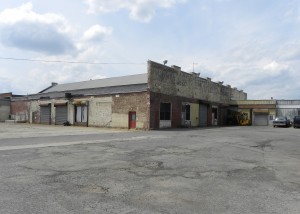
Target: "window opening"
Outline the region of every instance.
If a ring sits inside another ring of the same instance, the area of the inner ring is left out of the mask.
[[[161,103],[160,106],[160,120],[171,120],[171,104],[169,103]]]

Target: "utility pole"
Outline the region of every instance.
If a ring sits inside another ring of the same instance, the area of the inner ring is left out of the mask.
[[[193,73],[194,71],[194,65],[196,64],[197,65],[199,63],[194,63],[193,61]]]

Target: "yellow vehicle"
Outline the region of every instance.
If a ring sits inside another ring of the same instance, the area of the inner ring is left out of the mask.
[[[248,114],[249,113],[243,112],[239,112],[236,114],[236,118],[238,125],[242,125],[242,126],[246,125],[250,125],[250,120]]]

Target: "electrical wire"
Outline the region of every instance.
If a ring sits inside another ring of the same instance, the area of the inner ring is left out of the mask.
[[[51,63],[60,63],[77,64],[83,64],[100,65],[143,65],[147,63],[143,63],[125,62],[96,62],[78,61],[74,61],[56,60],[42,60],[36,59],[20,58],[2,57],[0,57],[0,60],[5,60],[22,61],[36,62]]]

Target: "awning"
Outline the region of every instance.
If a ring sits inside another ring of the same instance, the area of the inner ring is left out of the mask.
[[[57,106],[66,106],[67,105],[67,101],[63,101],[59,102],[60,101],[54,103],[55,108]]]
[[[42,107],[50,106],[51,104],[51,102],[42,102],[38,105]]]
[[[74,100],[72,104],[75,105],[79,106],[82,105],[87,105],[88,101],[86,100]]]
[[[253,112],[256,113],[269,113],[269,109],[253,109]]]

